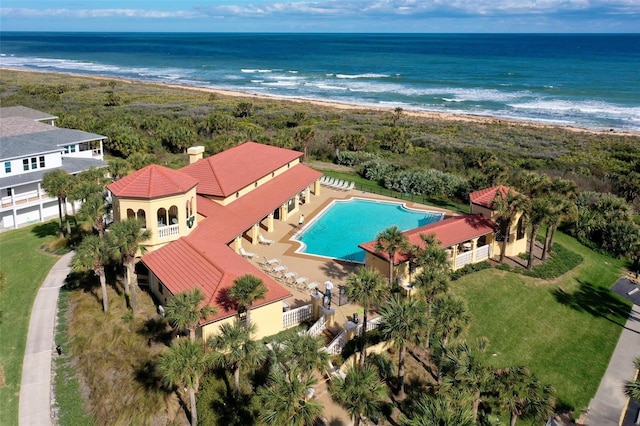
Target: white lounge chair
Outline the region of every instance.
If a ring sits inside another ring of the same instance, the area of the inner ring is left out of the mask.
[[[288,268],[284,265],[278,265],[271,269],[270,272],[271,273],[275,276],[281,275],[285,274]]]
[[[354,189],[355,187],[355,182],[351,181],[353,182],[350,182],[348,186],[345,189],[345,191],[350,191]]]
[[[304,276],[302,277],[296,278],[294,284],[295,287],[301,290],[305,288],[306,288],[306,283],[308,280],[308,278]]]
[[[260,244],[268,245],[272,245],[274,241],[270,239],[266,239],[261,233],[257,236]]]
[[[282,278],[285,283],[292,283],[295,278],[296,278],[298,274],[296,272],[290,271],[292,272],[286,272],[283,276]]]
[[[251,259],[255,258],[257,255],[256,253],[248,252],[243,248],[245,247],[240,247],[240,252],[242,256],[246,258]]]
[[[319,287],[320,283],[316,281],[315,281],[306,285],[307,290],[313,290]]]
[[[279,264],[280,263],[280,259],[279,258],[275,258],[269,259],[265,256],[263,256],[263,260],[258,262],[258,264],[268,269],[272,269],[274,266]]]

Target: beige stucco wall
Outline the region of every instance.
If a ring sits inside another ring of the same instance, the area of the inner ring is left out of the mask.
[[[516,256],[527,251],[527,242],[526,231],[524,237],[518,240],[516,238],[517,234],[518,222],[522,216],[522,213],[517,213],[513,221],[509,230],[508,243],[506,249],[506,256]],[[497,213],[488,208],[471,203],[471,214],[481,214],[485,217],[497,221]],[[494,235],[487,235],[487,243],[492,245],[492,257],[494,258],[500,256],[502,251],[502,242],[496,241],[495,242]]]
[[[144,210],[146,218],[146,227],[151,233],[151,238],[145,243],[149,251],[156,249],[183,236],[189,235],[193,229],[197,227],[197,209],[196,186],[185,193],[162,198],[150,199],[123,198],[113,197],[114,221],[126,220],[128,208],[137,214],[139,210]],[[174,205],[177,210],[177,223],[179,226],[179,234],[160,238],[158,234],[158,230],[157,211],[161,208],[165,208],[168,216],[169,209]],[[191,199],[192,209],[191,207],[192,214],[196,216],[192,227],[190,229],[187,224],[187,213],[186,204]]]
[[[278,301],[267,305],[252,309],[250,315],[251,321],[256,327],[256,332],[253,336],[254,339],[258,340],[275,334],[283,330],[283,315],[282,301]],[[235,322],[238,317],[234,316],[203,326],[201,329],[201,335],[205,340],[219,333],[219,328],[222,324]]]

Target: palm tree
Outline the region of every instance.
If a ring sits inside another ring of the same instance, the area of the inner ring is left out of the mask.
[[[495,198],[493,200],[492,205],[492,209],[496,214],[499,224],[499,230],[502,235],[502,248],[500,258],[500,263],[503,264],[506,256],[506,249],[512,224],[513,221],[522,210],[522,206],[524,198],[521,195],[509,190],[506,195],[500,191],[496,192]]]
[[[330,389],[331,397],[348,411],[354,421],[355,426],[359,426],[363,418],[370,418],[379,416],[382,408],[387,396],[386,388],[383,382],[379,378],[376,371],[373,367],[367,365],[362,368],[350,368],[347,372],[345,378],[338,377],[331,382]]]
[[[288,374],[281,370],[272,370],[268,378],[267,386],[258,390],[258,398],[262,405],[261,409],[260,418],[265,424],[280,425],[305,426],[313,426],[322,415],[322,404],[317,401],[308,400],[308,390],[317,384],[317,380],[311,376],[299,376],[295,374]]]
[[[225,323],[220,326],[220,334],[212,337],[208,341],[208,346],[213,349],[221,353],[220,362],[224,368],[231,370],[234,376],[235,390],[237,397],[240,393],[240,371],[243,366],[249,368],[259,366],[266,358],[266,351],[263,344],[251,339],[252,333],[255,333],[255,325],[246,326],[236,320],[232,323]]]
[[[84,238],[79,245],[71,262],[72,270],[79,271],[83,271],[92,270],[99,278],[102,290],[103,308],[104,312],[108,312],[108,298],[106,284],[105,265],[116,259],[118,254],[116,245],[113,239],[108,236],[103,238],[93,235]]]
[[[191,341],[195,341],[196,336],[195,333],[197,325],[199,321],[215,314],[217,310],[215,307],[207,305],[200,307],[201,303],[206,299],[200,288],[196,286],[193,290],[177,293],[165,307],[165,314],[175,329],[182,330],[186,328],[189,330]]]
[[[553,245],[556,230],[562,221],[577,216],[577,211],[575,201],[577,196],[578,190],[574,181],[557,178],[552,180],[547,191],[552,199],[552,203],[556,205],[555,211],[547,219],[547,231],[545,239],[545,247],[543,251],[542,260],[546,259],[547,254],[551,253]]]
[[[534,418],[537,422],[542,422],[548,419],[553,413],[555,402],[555,391],[552,386],[543,384],[526,367],[516,367],[514,368],[506,368],[495,372],[495,376],[497,381],[496,387],[499,393],[499,402],[501,406],[509,411],[510,417],[510,426],[515,426],[519,417],[524,416]]]
[[[346,295],[349,301],[356,303],[363,306],[363,317],[360,354],[359,364],[361,368],[364,367],[366,352],[366,335],[368,319],[368,312],[373,305],[381,303],[388,295],[388,288],[385,283],[384,279],[377,270],[369,267],[362,267],[347,277],[346,284]]]
[[[472,403],[473,421],[476,422],[478,417],[478,411],[481,400],[481,394],[487,387],[490,377],[489,371],[477,357],[478,352],[483,351],[485,346],[473,349],[464,341],[450,347],[445,347],[439,365],[439,376],[443,390],[457,389],[469,392],[472,396]]]
[[[105,227],[104,217],[107,212],[105,201],[100,193],[94,193],[89,195],[80,208],[77,215],[81,222],[91,223],[93,229],[97,232],[99,236],[103,236]]]
[[[434,324],[435,331],[439,333],[443,346],[447,345],[450,337],[454,337],[460,334],[464,328],[470,322],[470,318],[464,299],[448,294],[439,297],[434,300],[432,316]]]
[[[303,149],[303,162],[307,162],[307,157],[308,147],[313,140],[314,140],[316,136],[315,129],[310,126],[303,126],[296,129],[294,133],[294,138],[297,143],[297,145]]]
[[[396,225],[392,225],[376,235],[376,241],[375,250],[386,253],[389,259],[389,283],[390,287],[394,285],[393,276],[393,271],[395,256],[396,253],[409,250],[409,242],[406,234],[402,233]]]
[[[381,310],[382,321],[379,328],[383,336],[387,340],[393,341],[394,346],[398,348],[399,355],[398,362],[398,399],[404,398],[404,385],[405,365],[406,347],[410,344],[420,344],[423,340],[425,331],[428,329],[428,321],[425,314],[427,308],[423,300],[403,300],[396,294]]]
[[[631,381],[625,381],[624,391],[625,395],[633,399],[640,400],[640,378],[636,378],[635,380]],[[634,365],[636,370],[640,370],[640,357],[634,358]]]
[[[409,417],[401,416],[401,425],[406,426],[440,426],[444,425],[471,426],[475,424],[472,411],[466,406],[440,393],[434,396],[432,395],[425,395],[420,398]]]
[[[196,398],[195,394],[199,391],[200,380],[211,363],[210,357],[205,354],[203,346],[197,343],[183,339],[175,342],[169,349],[158,358],[158,369],[166,384],[171,387],[175,386],[179,389],[183,387],[188,389],[189,394],[191,418],[191,425],[197,425],[198,421]]]
[[[111,178],[113,182],[127,175],[131,169],[131,166],[126,160],[118,158],[114,158],[109,161],[108,170]]]
[[[72,177],[68,172],[62,169],[58,169],[44,174],[41,185],[44,190],[52,197],[57,197],[59,210],[60,228],[60,234],[63,235],[63,222],[62,218],[63,212],[63,204],[64,206],[64,213],[66,220],[67,235],[71,233],[70,222],[69,224],[66,202],[68,191]]]
[[[537,239],[538,232],[542,224],[546,221],[553,215],[552,206],[549,199],[545,197],[537,197],[530,200],[527,204],[527,216],[529,224],[531,228],[531,232],[529,244],[529,251],[527,269],[532,269],[534,258],[534,250]]]
[[[303,377],[311,376],[314,371],[321,371],[328,363],[330,359],[329,353],[324,350],[325,342],[322,336],[315,336],[305,333],[295,334],[291,335],[282,345],[281,360],[293,371]]]
[[[238,307],[238,315],[242,311],[246,311],[246,317],[245,324],[248,328],[251,324],[250,317],[250,311],[254,302],[260,299],[264,299],[268,290],[261,279],[249,274],[246,274],[234,280],[233,285],[230,289],[228,294],[231,299],[235,301]]]
[[[131,292],[131,306],[134,313],[137,309],[137,283],[135,271],[135,260],[138,252],[144,253],[147,249],[141,244],[151,237],[151,231],[142,228],[142,221],[135,219],[128,219],[128,220],[116,222],[110,228],[111,232],[115,239],[120,252],[120,258],[125,267],[127,272],[125,282],[125,293]]]

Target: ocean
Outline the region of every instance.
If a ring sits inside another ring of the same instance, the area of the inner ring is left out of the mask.
[[[370,106],[487,116],[603,130],[608,129],[640,133],[640,34],[583,35],[553,34],[275,34],[225,33],[48,33],[0,32],[0,66],[25,70],[107,76],[143,81],[181,84],[289,98],[300,98]]]

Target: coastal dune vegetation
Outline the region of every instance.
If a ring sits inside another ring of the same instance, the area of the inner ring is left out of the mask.
[[[556,389],[556,408],[576,414],[586,407],[602,375],[630,306],[607,291],[623,267],[638,259],[638,217],[640,182],[640,135],[598,132],[478,117],[456,117],[410,111],[371,109],[309,101],[273,99],[246,94],[109,79],[0,70],[0,98],[3,106],[23,105],[59,116],[58,125],[103,134],[109,138],[105,145],[113,179],[152,162],[178,168],[186,163],[185,149],[194,145],[204,145],[209,155],[249,140],[302,151],[307,162],[329,174],[345,173],[366,190],[388,190],[401,197],[411,196],[464,210],[469,192],[497,184],[511,185],[537,201],[543,189],[554,183],[573,182],[559,191],[571,202],[567,210],[549,210],[559,221],[529,219],[529,226],[538,228],[541,244],[560,243],[549,256],[554,270],[501,267],[464,275],[451,284],[449,299],[468,307],[464,322],[452,336],[474,342],[488,341],[481,350],[470,343],[455,356],[472,353],[486,368],[494,368],[500,386],[507,386],[511,374],[529,377],[529,370],[509,370],[521,364]],[[176,399],[174,387],[162,383],[155,366],[169,339],[167,324],[156,324],[152,301],[143,294],[140,312],[128,312],[126,293],[111,272],[109,294],[116,308],[102,315],[95,277],[78,285],[81,290],[66,296],[71,350],[83,384],[81,391],[97,423],[119,421],[130,409],[137,412],[136,422],[178,420],[177,406],[188,407],[186,394]],[[241,390],[233,397],[224,370],[219,365],[201,380],[197,405],[199,421],[208,424],[252,424],[261,414],[261,403],[272,402],[264,390],[279,383],[290,387],[299,375],[269,376],[257,369],[243,373]],[[407,356],[407,399],[393,407],[393,397],[378,403],[373,411],[406,424],[395,409],[407,414],[427,410],[422,394],[434,391],[433,380],[424,379],[434,372],[420,363],[432,356],[434,365],[446,366],[435,348],[427,355],[421,352],[425,342],[407,342],[412,356]],[[345,401],[351,377],[333,386],[337,401]],[[434,303],[434,319],[447,308],[443,298]],[[104,366],[94,378],[88,355]],[[119,364],[129,366],[118,373],[118,382],[106,383]],[[98,405],[104,390],[109,390],[108,405]],[[108,318],[108,327],[101,321],[89,320],[94,314]],[[366,407],[353,408],[354,418],[359,419]],[[490,392],[476,391],[492,405]],[[135,403],[118,401],[120,392]],[[390,389],[397,383],[389,372]],[[538,180],[537,176],[549,176],[550,181]],[[509,421],[505,407],[502,422]],[[397,347],[393,356],[405,350]],[[251,397],[258,388],[260,397]],[[107,341],[108,350],[99,347]]]

